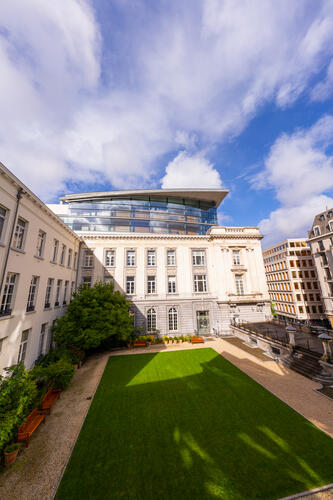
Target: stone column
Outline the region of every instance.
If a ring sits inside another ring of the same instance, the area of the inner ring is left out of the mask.
[[[297,331],[294,327],[290,326],[287,326],[286,329],[287,333],[289,337],[289,347],[294,348],[296,344],[295,339],[296,331]]]
[[[318,338],[322,341],[324,352],[324,353],[321,359],[324,361],[331,361],[332,359],[332,353],[330,345],[332,341],[332,339],[327,333],[323,333],[318,336]]]

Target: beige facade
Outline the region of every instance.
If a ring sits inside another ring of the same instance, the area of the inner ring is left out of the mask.
[[[323,319],[323,306],[320,289],[317,277],[316,270],[310,248],[304,239],[287,239],[263,251],[265,270],[270,299],[274,303],[276,312],[280,316],[286,318],[304,321],[317,321]]]
[[[309,237],[308,242],[311,248],[320,285],[323,300],[325,316],[333,329],[333,208],[315,216],[314,222],[312,228],[309,232]]]
[[[128,299],[132,301],[136,326],[143,325],[149,330],[159,329],[161,334],[216,333],[220,334],[228,332],[230,321],[235,318],[253,321],[262,321],[270,312],[268,295],[260,244],[261,236],[257,228],[245,227],[234,228],[213,226],[206,235],[124,234],[113,235],[105,234],[80,233],[86,247],[81,254],[79,281],[93,284],[98,280],[114,280],[115,288],[126,294]]]
[[[75,287],[76,278],[75,261],[78,257],[80,238],[74,233],[44,204],[5,167],[0,162],[0,334],[0,372],[6,367],[23,361],[27,367],[31,367],[39,356],[48,350],[51,339],[50,328],[56,318],[64,314],[71,292]],[[57,252],[55,252],[55,242],[57,242]]]

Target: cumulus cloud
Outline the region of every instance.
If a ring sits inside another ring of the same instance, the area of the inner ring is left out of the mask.
[[[192,156],[188,155],[185,151],[182,151],[170,162],[166,168],[166,174],[162,180],[162,188],[166,189],[173,188],[208,188],[217,189],[222,187],[222,182],[219,173],[204,155],[203,153],[198,153]]]
[[[284,134],[278,138],[271,148],[270,152],[265,162],[265,169],[252,180],[253,185],[258,188],[272,188],[278,201],[281,203],[281,207],[271,213],[269,217],[261,221],[259,225],[266,237],[265,244],[287,237],[298,237],[306,236],[306,230],[310,228],[315,214],[325,210],[326,206],[333,207],[333,200],[331,196],[333,187],[333,156],[329,154],[329,148],[333,143],[333,116],[327,115],[319,120],[309,129],[298,130],[290,135]]]
[[[326,75],[324,81],[317,83],[313,89],[311,93],[311,97],[313,101],[324,101],[332,95],[333,91],[333,59],[327,68]]]
[[[196,152],[239,134],[263,104],[272,102],[281,107],[289,106],[303,93],[312,91],[311,84],[327,68],[326,78],[313,89],[312,98],[323,99],[328,92],[331,70],[328,66],[333,56],[333,2],[306,2],[245,0],[241,2],[209,0],[186,2],[171,1],[152,8],[145,2],[117,3],[117,11],[122,21],[122,30],[112,30],[107,23],[107,36],[103,39],[103,26],[96,21],[103,18],[103,12],[95,13],[89,0],[59,0],[51,4],[41,0],[13,0],[0,3],[0,93],[7,98],[0,100],[0,128],[1,160],[45,200],[64,189],[67,182],[104,182],[116,187],[142,187],[159,183],[162,159],[172,151],[185,150],[178,159],[205,163],[204,157]],[[207,182],[220,183],[217,173],[207,162]],[[172,161],[162,183],[169,182]]]

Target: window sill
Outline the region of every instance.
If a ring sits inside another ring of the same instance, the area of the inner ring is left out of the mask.
[[[11,247],[11,251],[12,250],[16,252],[23,253],[21,254],[26,254],[26,252],[24,250],[13,247]]]
[[[26,310],[25,315],[36,313],[36,310],[32,310],[34,311],[27,311]]]
[[[44,258],[42,256],[34,255],[35,258],[39,260],[44,260]]]
[[[5,243],[4,243],[0,241],[0,247],[6,247]]]
[[[57,264],[57,261],[53,260],[51,260],[50,263],[53,264]]]
[[[13,314],[9,314],[7,315],[1,315],[0,317],[0,321],[3,320],[7,320],[13,318],[14,316]]]
[[[44,310],[45,311],[49,311],[53,308],[50,306],[48,307],[44,307],[43,311]]]

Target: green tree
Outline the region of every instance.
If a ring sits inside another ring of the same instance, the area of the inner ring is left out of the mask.
[[[129,310],[130,304],[120,292],[115,291],[112,283],[103,284],[98,281],[93,287],[89,288],[81,287],[68,307],[66,315],[61,318],[57,319],[56,323],[53,328],[55,342],[60,346],[63,346],[72,351],[82,350],[86,351],[99,346],[103,340],[104,340],[116,335],[119,340],[126,340],[133,334],[133,320],[129,314]]]

